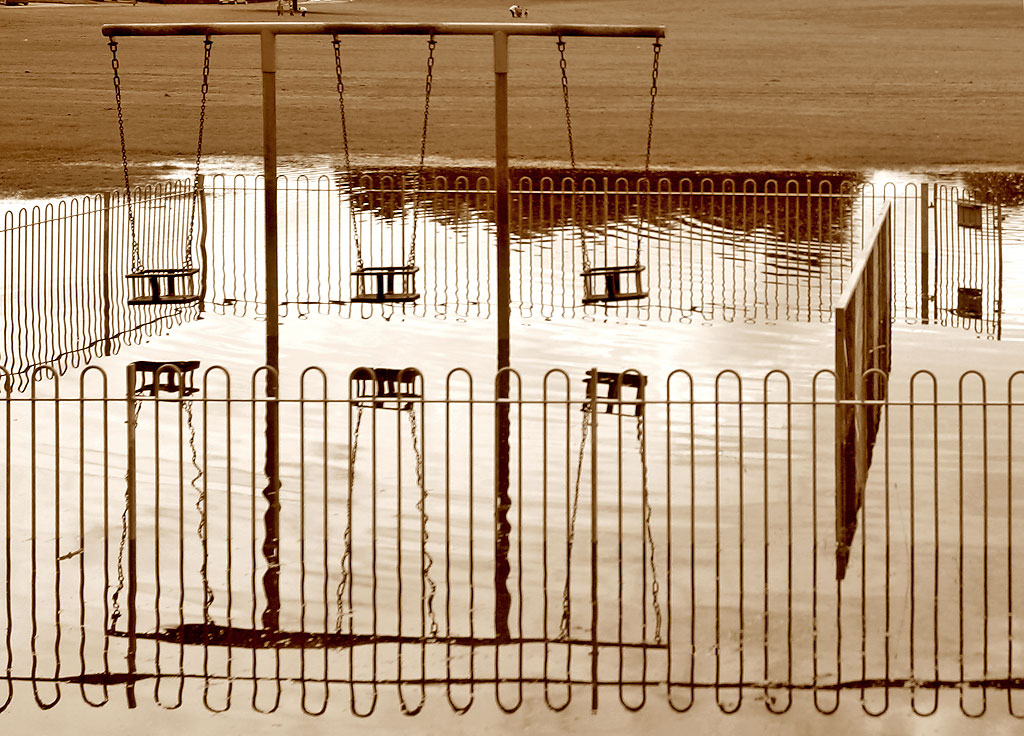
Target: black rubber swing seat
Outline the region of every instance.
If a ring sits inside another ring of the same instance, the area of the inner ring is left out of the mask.
[[[583,303],[587,304],[644,299],[648,298],[648,293],[643,287],[641,279],[645,267],[635,264],[626,266],[609,266],[589,268],[583,271],[584,289]]]
[[[147,269],[130,273],[126,277],[131,281],[141,281],[143,292],[128,299],[128,305],[181,305],[199,301],[199,295],[192,293],[193,278],[200,270],[193,268],[166,268],[162,269]]]
[[[354,288],[351,301],[367,303],[413,302],[419,299],[419,295],[415,290],[415,275],[418,270],[416,266],[391,266],[389,267],[364,267],[353,272]]]

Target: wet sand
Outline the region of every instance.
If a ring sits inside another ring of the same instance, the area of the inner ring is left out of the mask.
[[[781,0],[770,5],[730,0],[712,3],[629,0],[593,2],[556,1],[531,3],[530,22],[661,23],[669,30],[661,62],[653,163],[661,167],[711,169],[1019,168],[1024,135],[1020,120],[1024,83],[1019,55],[1024,13],[1020,4],[990,0],[940,0],[921,6],[854,0],[839,7],[810,0]],[[23,7],[0,7],[0,131],[0,195],[40,196],[92,192],[121,185],[120,160],[109,53],[99,28],[103,23],[277,20],[273,3],[227,6],[32,3]],[[635,167],[644,162],[652,52],[648,41],[571,39],[567,51],[576,156],[580,162]],[[187,163],[194,158],[202,43],[192,39],[123,39],[120,48],[129,154],[138,182],[161,173],[155,162]],[[343,43],[351,146],[357,162],[408,162],[416,160],[422,123],[426,44],[423,38],[352,38]],[[432,161],[488,162],[494,153],[489,39],[444,37],[438,44],[427,153]],[[279,43],[279,156],[296,167],[313,154],[342,155],[332,52],[326,37],[286,38]],[[513,39],[511,46],[511,147],[516,162],[568,162],[568,149],[555,43],[549,39]],[[222,38],[214,46],[205,149],[210,156],[258,156],[261,152],[258,44],[251,38]],[[307,20],[354,21],[379,20],[510,21],[505,5],[481,0],[311,2]]]

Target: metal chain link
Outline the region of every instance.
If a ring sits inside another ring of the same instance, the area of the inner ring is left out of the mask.
[[[120,594],[124,588],[125,580],[124,569],[124,556],[128,532],[128,514],[130,501],[129,492],[129,475],[127,469],[125,475],[125,503],[121,519],[122,525],[117,562],[117,576],[118,582],[112,598],[111,630],[113,629],[121,615],[119,600]],[[141,403],[136,400],[133,418],[129,420],[132,424],[132,428],[137,428],[138,420],[141,410]]]
[[[129,231],[131,243],[131,266],[133,273],[142,270],[139,246],[136,236],[136,231],[130,184],[123,116],[122,98],[119,71],[119,62],[117,58],[117,39],[111,38],[108,45],[112,54],[111,64],[113,72],[113,80],[120,139],[126,206],[129,223]]]
[[[364,265],[358,228],[358,221],[355,210],[353,180],[344,96],[344,88],[339,36],[334,33],[332,41],[334,52],[336,75],[336,87],[338,92],[344,154],[345,171],[349,180],[350,190],[349,210],[351,221],[352,236],[356,251],[356,262],[357,270],[363,270]]]
[[[650,89],[650,105],[647,134],[644,170],[645,176],[649,175],[653,136],[655,105],[659,68],[659,59],[662,46],[660,39],[656,39],[653,44],[652,82]],[[635,265],[638,269],[641,265],[642,259],[641,249],[642,241],[640,229],[643,221],[638,215],[638,226]]]
[[[206,493],[204,488],[200,487],[199,480],[203,477],[203,472],[198,462],[198,456],[195,441],[195,433],[191,401],[183,401],[183,409],[186,415],[189,432],[189,443],[191,454],[191,460],[195,473],[191,481],[191,485],[196,495],[195,507],[199,515],[199,520],[197,526],[197,533],[202,549],[202,561],[200,567],[201,578],[203,587],[203,609],[204,623],[209,624],[211,619],[209,611],[214,601],[214,595],[208,579],[208,545],[207,534]]]
[[[354,488],[355,465],[357,454],[359,434],[363,415],[363,407],[359,405],[357,411],[357,415],[352,444],[349,455],[349,504],[343,543],[344,547],[341,563],[341,577],[336,592],[336,633],[342,633],[343,622],[346,615],[344,604],[344,592],[349,580],[349,568],[351,557],[352,523],[351,514],[351,504]]]
[[[574,152],[573,133],[571,119],[567,73],[567,64],[564,51],[565,52],[566,44],[560,35],[557,40],[557,46],[560,58],[561,81],[567,128],[569,150],[571,166],[575,170],[576,164]]]
[[[423,573],[429,591],[426,595],[425,602],[430,623],[430,638],[437,638],[439,630],[433,605],[437,590],[436,584],[432,579],[430,572],[433,565],[433,559],[426,547],[429,537],[427,526],[429,519],[425,507],[427,492],[424,479],[423,457],[419,447],[418,436],[418,429],[414,408],[409,406],[408,413],[416,465],[417,480],[420,491],[420,498],[417,502],[416,508],[421,514],[422,521],[423,547],[425,562]]]
[[[659,599],[660,586],[658,580],[655,555],[655,549],[652,526],[652,508],[650,502],[648,488],[648,471],[646,459],[646,441],[643,406],[639,405],[640,413],[637,417],[637,435],[642,473],[642,501],[645,531],[649,552],[649,563],[652,579],[651,594],[653,607],[655,615],[655,625],[654,640],[655,644],[661,644],[662,614]],[[646,619],[643,634],[646,641]]]
[[[189,223],[185,247],[185,268],[191,269],[193,264],[192,255],[192,249],[195,218],[198,203],[201,159],[206,108],[209,85],[210,61],[211,51],[213,42],[210,36],[206,36],[204,42],[204,54],[201,93],[201,99],[196,158]]]
[[[659,68],[659,58],[662,45],[657,38],[653,44],[652,82],[650,89],[650,107],[648,125],[646,150],[644,172],[648,174],[650,167],[655,109],[655,104],[657,93],[657,87]]]
[[[428,54],[425,87],[424,110],[419,162],[416,178],[416,196],[413,208],[412,234],[409,252],[407,258],[407,266],[412,267],[416,262],[416,248],[418,212],[420,206],[422,194],[422,183],[427,141],[430,103],[433,75],[433,69],[435,61],[434,52],[437,42],[432,34],[428,41]]]
[[[591,407],[589,403],[584,406],[584,414],[582,424],[582,434],[578,456],[578,461],[570,522],[567,534],[566,578],[563,591],[562,614],[558,638],[562,641],[569,640],[570,608],[571,555],[574,542],[575,528],[578,511],[582,472],[585,456],[585,451],[591,415]]]
[[[575,173],[576,165],[567,74],[567,62],[565,56],[566,43],[560,35],[557,40],[557,46],[559,53],[559,62],[569,150],[571,168]],[[582,265],[584,273],[590,271],[591,266],[585,238],[585,210],[580,208],[580,198],[576,190],[576,180],[574,175],[573,180],[574,191],[571,195],[571,214],[573,222],[577,224],[580,232]]]

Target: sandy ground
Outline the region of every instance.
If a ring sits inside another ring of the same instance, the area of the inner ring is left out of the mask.
[[[754,2],[750,0],[536,0],[529,4],[531,22],[664,23],[668,34],[662,60],[653,161],[658,166],[681,168],[1018,168],[1024,135],[1019,119],[1024,90],[1019,51],[1024,19],[1021,4],[1010,0],[957,0],[896,4],[879,0]],[[95,191],[120,184],[119,153],[108,50],[99,28],[104,23],[191,21],[276,21],[273,3],[224,7],[33,3],[23,7],[0,7],[0,147],[0,193],[39,196]],[[571,40],[568,55],[577,159],[629,167],[643,164],[651,55],[647,40]],[[426,44],[422,38],[347,39],[344,48],[352,149],[360,161],[414,161],[419,149]],[[191,160],[195,149],[201,42],[193,39],[123,39],[121,53],[129,152],[133,164]],[[432,160],[488,161],[494,153],[489,39],[444,37],[438,45],[428,153]],[[326,37],[286,38],[279,43],[280,158],[301,165],[311,154],[340,154],[341,140],[331,49]],[[511,145],[515,161],[566,161],[568,153],[555,45],[550,39],[514,39],[511,45]],[[213,156],[257,156],[261,153],[258,45],[252,38],[221,38],[214,47],[205,150]],[[510,21],[506,3],[490,0],[310,2],[309,20],[369,20]],[[157,172],[140,166],[139,180]]]

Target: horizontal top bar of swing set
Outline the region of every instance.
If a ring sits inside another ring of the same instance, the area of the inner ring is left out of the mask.
[[[376,22],[325,23],[311,22],[229,22],[225,23],[181,23],[109,24],[102,27],[102,34],[109,37],[122,36],[166,36],[259,35],[266,32],[276,35],[332,34],[345,35],[493,35],[498,33],[521,36],[607,37],[638,37],[661,38],[665,36],[665,26],[613,25],[594,24],[570,25],[532,23],[444,23]]]

